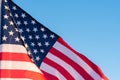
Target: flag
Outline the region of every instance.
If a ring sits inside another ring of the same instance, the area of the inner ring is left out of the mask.
[[[23,42],[20,38],[20,35],[15,24],[14,23],[11,13],[9,6],[6,0],[0,0],[1,6],[0,5],[1,9],[1,13],[0,15],[1,15],[0,19],[1,17],[0,24],[1,22],[0,31],[0,80],[46,80],[39,68],[36,66],[28,55],[27,53],[28,53],[25,47],[24,48],[24,44]]]
[[[92,62],[86,57],[80,53],[71,48],[62,38],[55,33],[50,30],[43,25],[37,21],[27,13],[14,3],[10,0],[8,1],[4,0],[6,1],[3,7],[5,8],[3,9],[2,10],[3,14],[2,15],[4,19],[2,22],[2,45],[4,42],[4,44],[8,42],[8,40],[12,44],[22,45],[23,48],[23,45],[25,50],[26,48],[26,53],[29,53],[29,55],[33,62],[42,72],[47,79],[48,80],[108,80],[107,77],[106,77],[98,66]],[[15,58],[19,59],[20,57],[18,56]],[[10,47],[11,48],[14,52],[14,48]],[[42,80],[43,79],[37,78],[38,80]],[[21,59],[26,59],[26,56],[23,58]],[[21,50],[22,51],[23,51],[18,48],[20,53]],[[7,24],[5,24],[7,19]],[[15,35],[19,35],[20,36],[15,36]],[[14,33],[13,30],[10,29],[14,29]],[[10,37],[13,36],[13,38]],[[28,65],[26,64],[25,64],[26,66]],[[9,40],[8,38],[9,35]],[[9,23],[9,27],[8,25]],[[7,33],[6,31],[7,29]],[[6,48],[5,46],[4,48]],[[17,64],[19,64],[18,62]],[[30,67],[30,65],[28,66]],[[32,68],[31,66],[31,68],[33,70]],[[34,76],[33,74],[32,76]],[[34,78],[33,80],[35,80]],[[13,27],[10,27],[11,26]],[[5,34],[6,33],[8,34]]]

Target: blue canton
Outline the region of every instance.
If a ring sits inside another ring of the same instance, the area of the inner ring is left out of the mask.
[[[6,3],[7,2],[3,2],[4,5],[5,3],[4,10],[2,10],[3,14],[2,19],[3,20],[2,25],[2,43],[8,43],[8,45],[10,41],[11,44],[17,44],[24,45],[25,47],[31,55],[31,56],[38,67],[40,67],[41,64],[44,58],[47,54],[51,48],[57,40],[59,36],[52,32],[48,29],[38,22],[28,14],[15,4],[13,2],[9,2],[10,0]]]
[[[19,34],[17,26],[16,26],[12,17],[12,15],[8,5],[6,1],[5,3],[6,0],[5,1],[3,0],[2,3],[4,5],[0,6],[2,7],[1,10],[2,8],[1,13],[1,26],[0,30],[1,28],[0,32],[1,30],[0,34],[1,32],[0,36],[1,34],[0,44],[16,44],[23,45],[23,43],[20,37],[20,34]]]

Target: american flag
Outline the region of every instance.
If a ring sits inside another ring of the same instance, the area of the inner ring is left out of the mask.
[[[92,62],[86,57],[80,53],[71,48],[62,38],[53,32],[37,21],[33,18],[27,13],[14,3],[10,0],[4,0],[2,1],[1,12],[1,39],[2,37],[0,44],[0,71],[1,75],[0,76],[0,80],[45,80],[44,76],[49,80],[108,80],[99,67]]]

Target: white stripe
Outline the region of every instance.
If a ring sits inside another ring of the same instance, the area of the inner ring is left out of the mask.
[[[37,67],[34,63],[29,62],[25,62],[15,61],[0,61],[0,69],[4,69],[17,70],[26,70],[35,72],[42,73]]]
[[[0,78],[0,80],[32,80],[32,79],[20,78],[21,79],[15,78]]]
[[[56,77],[60,80],[67,80],[65,77],[54,68],[43,62],[40,67],[40,70],[42,70]]]
[[[84,78],[72,67],[70,67],[72,66],[68,64],[64,62],[64,61],[50,53],[48,53],[46,57],[53,61],[54,62],[61,66],[67,71],[69,72],[72,77],[76,80],[84,80]]]
[[[69,49],[60,43],[58,42],[57,41],[53,47],[58,50],[71,59],[79,65],[90,75],[96,80],[102,80],[102,79],[91,67],[80,58],[74,53]]]
[[[24,46],[20,45],[10,44],[1,44],[0,47],[0,52],[11,52],[20,53],[24,53],[25,54],[26,53],[27,55],[27,52]]]

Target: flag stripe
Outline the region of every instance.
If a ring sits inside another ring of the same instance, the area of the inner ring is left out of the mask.
[[[63,53],[68,57],[70,58],[79,65],[91,76],[96,80],[103,79],[99,76],[101,75],[99,75],[86,63],[78,56],[77,57],[76,53],[73,52],[69,49],[59,42],[58,43],[57,41],[53,47],[62,53]],[[76,62],[76,58],[77,60],[79,62]]]
[[[57,77],[50,74],[49,73],[42,70],[43,74],[45,74],[45,77],[49,78],[47,79],[55,80],[59,80]]]
[[[60,71],[56,69],[58,68],[51,67],[53,66],[47,64],[47,63],[42,62],[40,69],[43,71],[45,71],[47,73],[52,75],[56,77],[60,80],[67,80],[62,73],[58,72]],[[48,80],[49,79],[47,75],[44,76],[47,76]]]
[[[24,47],[21,45],[9,44],[1,44],[0,47],[0,52],[9,52],[20,53],[27,54],[27,52],[25,48],[26,47]]]
[[[15,45],[9,44],[7,47],[7,44],[3,45],[5,44],[1,45],[0,44],[1,49],[0,47],[0,80],[40,80],[40,79],[42,80],[46,80],[44,76],[43,75],[43,74],[39,69],[31,60],[27,54],[27,53],[24,47],[23,47],[19,45]]]
[[[62,67],[62,66],[57,63],[56,63],[52,60],[48,59],[50,58],[45,58],[44,62],[51,66],[51,67],[55,68],[67,79],[69,79],[74,80],[74,79],[67,70]],[[64,73],[63,74],[63,72],[64,72]]]
[[[29,79],[21,78],[22,79],[14,78],[10,79],[12,78],[0,78],[0,80],[31,80],[33,79]]]
[[[84,77],[85,80],[87,79],[92,80],[94,79],[80,66],[72,60],[62,53],[54,48],[53,47],[50,51],[52,54],[58,57],[65,62],[71,66],[83,77]],[[56,53],[57,53],[57,54],[56,55]]]
[[[41,71],[35,66],[36,65],[30,62],[25,62],[21,61],[23,62],[19,61],[6,61],[2,60],[4,61],[0,61],[1,67],[0,65],[0,69],[5,69],[18,70],[26,70],[36,72],[41,73],[43,72],[39,72]]]
[[[75,80],[79,79],[84,80],[84,78],[72,67],[68,64],[66,63],[58,57],[57,57],[50,53],[47,54],[49,55],[45,56],[54,62],[59,65],[67,71]],[[70,79],[68,76],[67,79]],[[55,66],[55,68],[56,68],[56,67]]]
[[[8,47],[9,45],[8,49],[5,48],[6,44],[5,45],[3,44],[4,45],[0,46],[1,47],[3,48],[0,48],[1,49],[0,52],[2,51],[2,53],[0,53],[1,58],[2,58],[0,62],[1,66],[0,65],[0,69],[18,69],[29,70],[33,71],[43,73],[41,72],[40,71],[37,67],[30,59],[27,54],[26,56],[26,53],[28,53],[24,51],[27,51],[23,48],[25,47],[14,45],[9,44]],[[17,50],[23,50],[24,53],[20,55],[20,53],[17,53],[21,51],[15,51]],[[8,52],[10,53],[5,53]],[[13,49],[10,49],[11,48]]]
[[[44,76],[39,73],[31,71],[23,70],[11,70],[4,69],[0,70],[1,73],[0,78],[0,80],[1,80],[1,78],[11,78],[9,79],[16,78],[23,78],[23,80],[27,78],[27,79],[38,80],[45,80],[44,77],[41,76]],[[7,79],[5,79],[5,80],[6,80]]]
[[[59,38],[58,41],[60,43],[69,49],[73,52],[75,52],[73,53],[80,57],[83,61],[87,63],[87,65],[89,65],[99,76],[105,80],[109,80],[108,79],[103,73],[100,68],[86,57],[80,53],[79,53],[72,48],[65,42],[64,41],[62,38]]]
[[[95,64],[88,59],[88,58],[83,55],[79,53],[73,49],[66,43],[64,42],[62,38],[59,38],[58,41],[59,42],[62,44],[65,44],[63,45],[72,51],[77,55],[83,60],[85,61],[83,62],[85,62],[97,73],[102,77],[106,78],[105,80],[108,80],[105,76],[102,72],[100,68]]]
[[[104,80],[108,80],[108,79],[102,72],[100,68],[89,60],[88,58],[81,54],[77,53],[76,53],[80,58],[81,56],[81,59],[85,61],[98,75],[99,73],[99,77],[100,75],[102,79],[103,77]]]
[[[12,52],[14,53],[6,52],[0,52],[0,60],[6,60],[17,61],[21,61],[32,62],[30,58],[29,58],[27,54],[20,53],[16,53]]]

